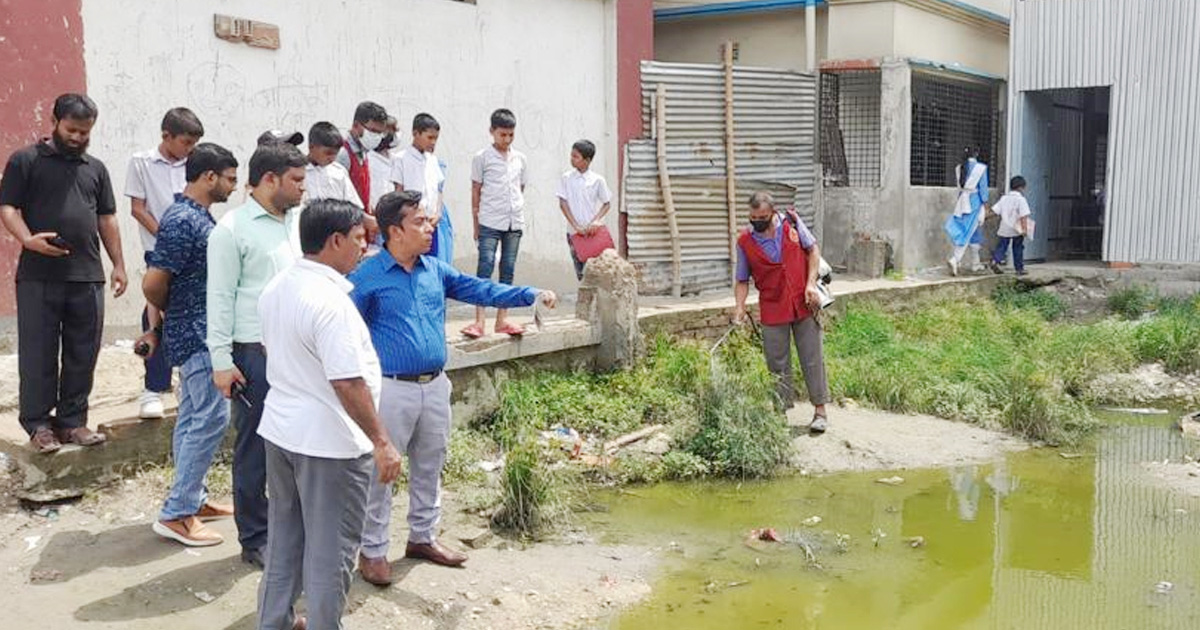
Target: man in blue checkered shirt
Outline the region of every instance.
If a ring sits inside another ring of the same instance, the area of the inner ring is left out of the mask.
[[[206,322],[207,242],[215,221],[208,208],[214,203],[225,202],[237,185],[237,160],[228,150],[211,143],[201,143],[189,157],[186,166],[186,186],[160,220],[155,248],[148,258],[149,268],[142,284],[147,301],[165,313],[155,352],[165,352],[170,365],[180,367],[179,405],[173,440],[175,480],[153,529],[159,535],[189,546],[207,546],[222,543],[222,537],[204,525],[205,521],[233,516],[233,508],[208,501],[204,479],[229,423],[229,405],[213,382],[211,358],[205,343]]]

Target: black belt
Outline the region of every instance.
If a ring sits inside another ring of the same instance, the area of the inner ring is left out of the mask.
[[[413,375],[395,374],[383,375],[386,379],[423,384],[427,384],[442,374],[443,370],[437,370],[437,371]]]

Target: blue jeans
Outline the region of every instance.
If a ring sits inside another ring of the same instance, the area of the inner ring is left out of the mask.
[[[1024,271],[1024,236],[1008,237],[1000,236],[998,244],[993,253],[993,262],[998,265],[1002,264],[1010,243],[1011,242],[1013,254],[1013,261],[1015,270],[1019,272]]]
[[[161,338],[159,345],[155,353],[144,361],[144,389],[151,392],[164,393],[170,391],[171,387],[172,367],[168,361]],[[142,332],[150,331],[147,309],[144,308],[141,317]],[[145,258],[148,264],[150,254],[146,253]]]
[[[520,240],[523,234],[522,230],[498,230],[479,225],[477,277],[491,280],[495,265],[495,254],[498,245],[501,250],[501,254],[499,266],[499,284],[512,285]]]
[[[263,549],[267,541],[268,501],[266,491],[266,456],[264,440],[257,433],[269,387],[266,377],[266,355],[261,343],[235,343],[232,352],[235,365],[246,379],[244,396],[250,404],[249,408],[236,396],[230,402],[231,418],[236,430],[232,471],[234,509],[240,544],[244,550]]]
[[[163,521],[177,520],[197,513],[207,499],[207,490],[204,484],[204,479],[229,424],[229,405],[214,384],[210,355],[206,350],[192,355],[181,367],[178,414],[173,436],[174,481],[159,517]]]

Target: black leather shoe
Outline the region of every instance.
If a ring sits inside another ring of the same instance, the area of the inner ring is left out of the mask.
[[[249,549],[245,548],[241,551],[241,557],[242,561],[253,566],[259,570],[263,570],[265,566],[264,558],[262,550],[257,548],[253,548]]]

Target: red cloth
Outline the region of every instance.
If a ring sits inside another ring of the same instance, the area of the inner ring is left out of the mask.
[[[347,140],[343,140],[344,147],[349,157],[350,165],[349,173],[352,184],[359,195],[364,208],[369,208],[370,200],[370,179],[369,164],[368,160],[359,158]]]
[[[786,221],[781,221],[777,229],[783,229],[782,248],[780,262],[772,262],[746,229],[737,241],[745,254],[755,286],[759,292],[760,317],[763,325],[780,325],[802,320],[810,316],[811,312],[805,304],[805,291],[808,275],[808,264],[806,252],[800,245],[798,232]]]

